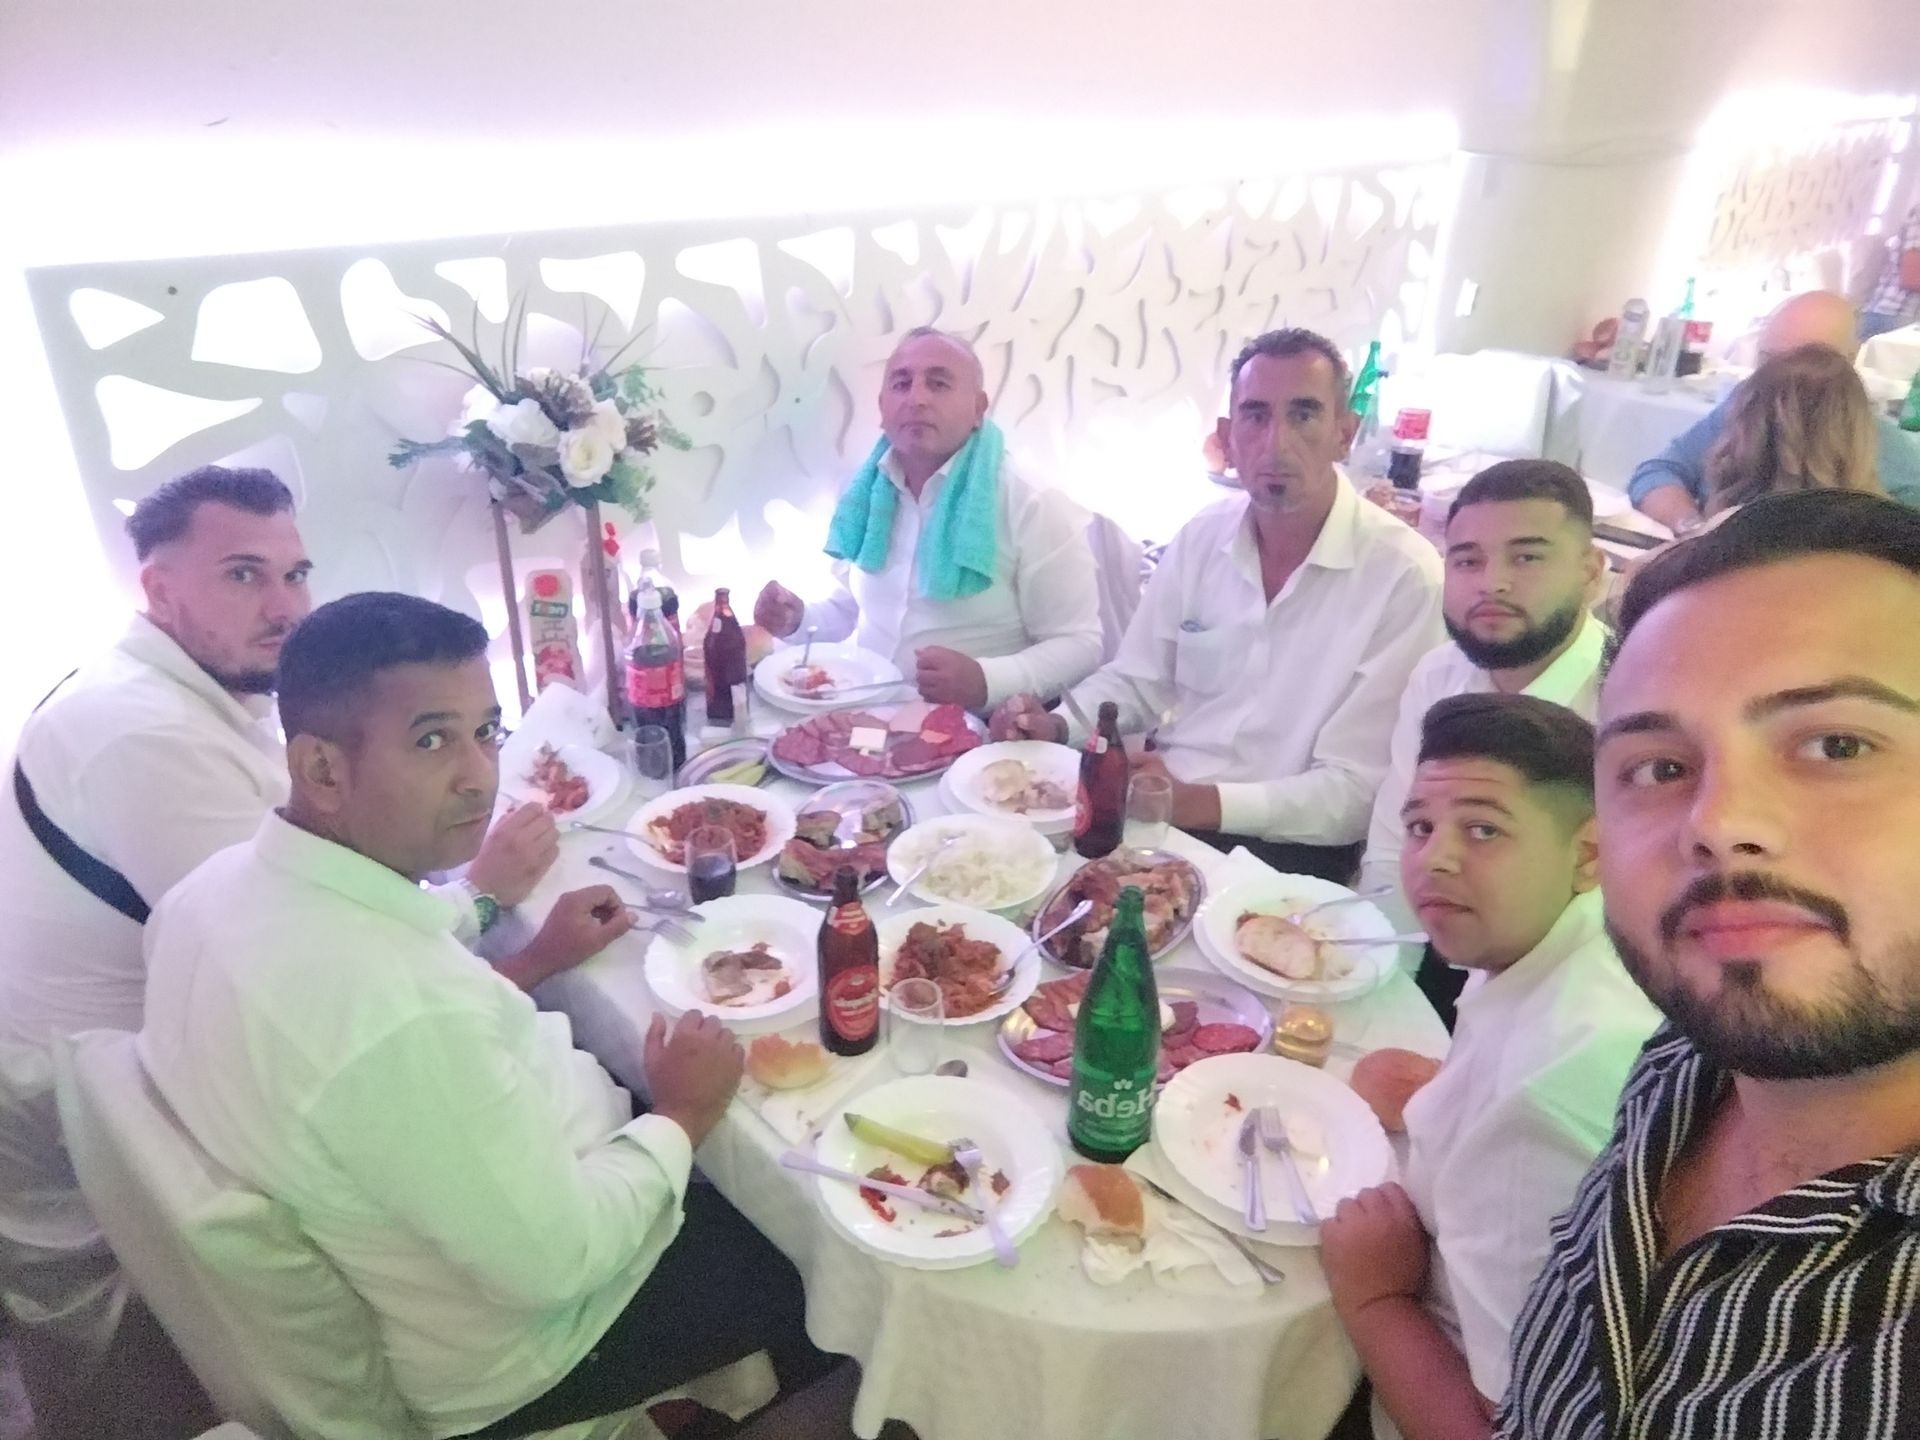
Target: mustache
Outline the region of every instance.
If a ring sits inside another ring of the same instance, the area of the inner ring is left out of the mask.
[[[1670,946],[1677,940],[1687,915],[1693,910],[1724,901],[1773,902],[1796,905],[1819,917],[1831,928],[1842,945],[1850,943],[1851,923],[1843,906],[1831,898],[1798,887],[1759,871],[1704,876],[1690,883],[1673,904],[1662,913],[1659,924],[1662,940]]]

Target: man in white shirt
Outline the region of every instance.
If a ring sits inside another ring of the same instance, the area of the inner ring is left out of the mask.
[[[1444,545],[1443,618],[1451,641],[1424,656],[1409,679],[1392,737],[1387,775],[1375,799],[1358,889],[1372,894],[1400,932],[1418,930],[1398,883],[1406,827],[1400,813],[1410,787],[1425,712],[1441,697],[1463,693],[1523,693],[1566,706],[1592,721],[1607,630],[1589,611],[1604,572],[1605,560],[1593,543],[1591,494],[1578,473],[1554,461],[1525,459],[1499,462],[1468,481],[1450,507]],[[1447,970],[1439,957],[1422,965],[1423,987],[1448,1019],[1463,976]]]
[[[0,1297],[21,1329],[27,1373],[44,1435],[58,1435],[63,1396],[91,1414],[95,1368],[121,1317],[127,1292],[72,1179],[53,1111],[48,1037],[98,1027],[139,1028],[145,977],[140,948],[144,915],[175,882],[216,851],[249,837],[286,792],[285,766],[270,703],[280,647],[309,607],[310,562],[295,523],[292,495],[269,471],[205,467],[170,481],[138,503],[128,521],[146,606],[113,649],[76,672],[25,722],[0,804],[0,1271]],[[558,851],[553,822],[535,806],[502,822],[473,871],[473,888],[511,904],[524,897]]]
[[[879,400],[883,439],[860,479],[842,497],[829,543],[839,586],[830,598],[809,606],[775,580],[756,599],[754,622],[781,638],[811,626],[820,641],[847,639],[898,664],[926,700],[983,710],[1018,692],[1055,696],[1090,673],[1102,658],[1099,587],[1084,514],[1065,494],[1035,485],[1002,458],[995,473],[962,474],[978,445],[1001,446],[999,431],[986,416],[989,403],[980,361],[963,339],[929,328],[911,330],[888,361]],[[849,507],[863,507],[879,485],[889,492],[871,501],[892,515],[858,554],[833,542],[849,532]],[[976,556],[979,569],[955,591],[938,572],[958,555]],[[962,495],[956,487],[983,486],[978,495]]]
[[[471,858],[484,834],[497,787],[500,720],[478,622],[416,597],[369,592],[321,606],[287,641],[279,683],[292,795],[249,842],[222,851],[168,893],[147,929],[147,1016],[138,1047],[153,1081],[195,1140],[243,1182],[284,1203],[374,1313],[399,1391],[435,1437],[489,1429],[514,1435],[618,1410],[761,1348],[804,1351],[797,1275],[708,1193],[700,1222],[680,1237],[693,1149],[722,1114],[741,1077],[742,1050],[718,1022],[693,1012],[671,1030],[656,1018],[642,1056],[654,1110],[632,1119],[626,1094],[572,1042],[565,1017],[537,1011],[523,990],[471,958],[454,936],[455,909],[419,881]],[[526,952],[535,970],[551,974],[603,949],[632,923],[616,891],[599,885],[563,896]]]
[[[1270,332],[1249,343],[1232,364],[1231,414],[1217,428],[1245,493],[1210,507],[1185,526],[1167,548],[1114,659],[1070,693],[1089,716],[1103,700],[1118,703],[1123,731],[1159,733],[1134,759],[1136,770],[1166,774],[1173,782],[1173,823],[1225,849],[1241,843],[1279,868],[1345,881],[1352,877],[1374,795],[1386,770],[1389,738],[1401,694],[1415,662],[1441,640],[1439,556],[1415,530],[1359,497],[1339,467],[1355,432],[1346,362],[1325,337],[1298,329]],[[1043,710],[1037,695],[1010,699],[993,717],[997,736],[1077,739],[1078,728]]]
[[[1482,978],[1463,996],[1451,1049],[1439,1071],[1404,1107],[1408,1149],[1404,1185],[1387,1184],[1342,1202],[1320,1234],[1331,1298],[1374,1386],[1376,1435],[1404,1434],[1410,1440],[1483,1435],[1508,1382],[1508,1340],[1526,1293],[1550,1250],[1549,1223],[1571,1200],[1588,1166],[1606,1143],[1625,1077],[1660,1018],[1620,963],[1605,932],[1598,885],[1592,725],[1568,709],[1529,695],[1463,694],[1440,700],[1425,715],[1418,765],[1403,810],[1402,884],[1415,914],[1449,956]]]

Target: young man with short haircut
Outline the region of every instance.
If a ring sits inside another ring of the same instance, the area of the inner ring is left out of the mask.
[[[1509,1339],[1515,1317],[1550,1245],[1549,1221],[1568,1204],[1589,1164],[1605,1143],[1622,1083],[1659,1017],[1622,968],[1602,927],[1593,805],[1593,730],[1566,708],[1530,696],[1474,694],[1443,698],[1425,716],[1417,769],[1402,809],[1406,840],[1401,862],[1405,899],[1447,956],[1473,971],[1446,1061],[1404,1107],[1408,1152],[1404,1186],[1387,1184],[1345,1201],[1322,1229],[1322,1256],[1332,1297],[1374,1387],[1377,1433],[1417,1440],[1486,1436],[1493,1408],[1507,1388]]]

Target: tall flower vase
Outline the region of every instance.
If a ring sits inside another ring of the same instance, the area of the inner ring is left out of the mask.
[[[495,498],[489,505],[494,530],[502,593],[506,608],[516,684],[523,716],[530,707],[533,699],[526,672],[526,646],[520,618],[520,602],[513,564],[505,507]]]
[[[593,589],[591,602],[582,603],[587,614],[597,614],[601,657],[605,675],[606,696],[609,718],[616,726],[620,723],[622,709],[620,653],[615,643],[614,615],[616,588],[611,582],[606,551],[601,538],[605,533],[598,501],[591,501],[584,508],[587,532],[586,550],[588,577]]]

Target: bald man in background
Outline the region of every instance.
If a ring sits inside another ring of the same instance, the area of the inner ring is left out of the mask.
[[[1629,481],[1628,492],[1634,507],[1683,536],[1703,524],[1707,456],[1725,427],[1731,396],[1672,441],[1661,454],[1640,464]],[[1858,347],[1855,311],[1847,298],[1830,291],[1812,291],[1788,298],[1766,318],[1758,338],[1759,361],[1811,344],[1825,345],[1852,359]],[[1879,415],[1880,479],[1889,496],[1920,509],[1920,441],[1899,429],[1887,416]]]

